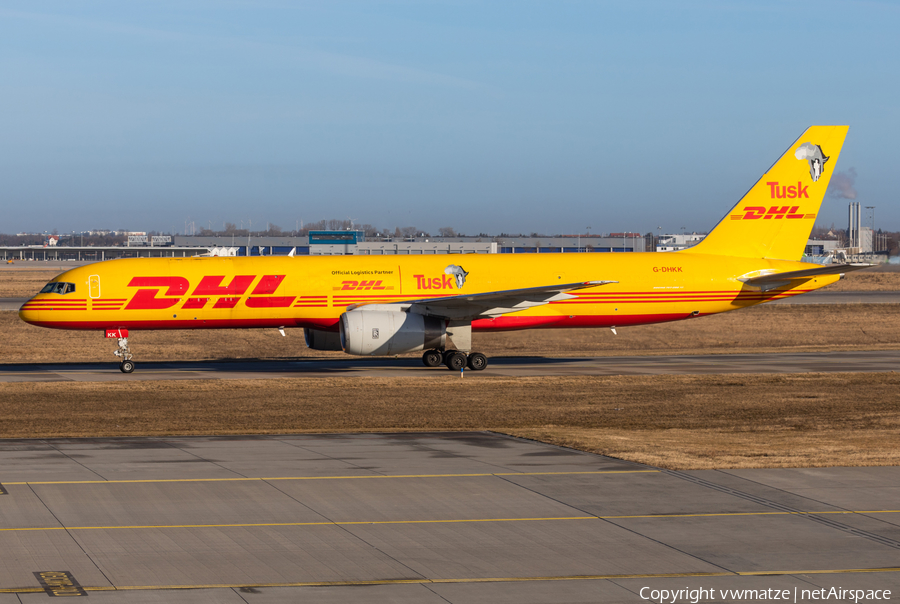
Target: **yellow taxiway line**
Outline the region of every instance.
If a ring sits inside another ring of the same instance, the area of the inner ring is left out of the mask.
[[[451,524],[478,523],[546,522],[561,521],[652,519],[672,519],[720,517],[785,516],[810,516],[844,514],[887,514],[900,513],[900,510],[886,510],[852,511],[835,511],[807,512],[784,512],[778,511],[762,512],[672,514],[624,515],[545,517],[460,519],[399,520],[357,521],[337,521],[249,523],[193,524],[151,525],[70,526],[36,527],[14,527],[0,528],[0,532],[49,531],[85,531],[104,530],[189,529],[248,528],[378,525]]]
[[[879,573],[900,572],[900,566],[879,568],[812,570],[801,570],[783,571],[779,570],[743,572],[739,571],[727,572],[661,573],[558,576],[466,578],[432,579],[425,578],[407,579],[378,579],[350,581],[311,581],[303,582],[212,584],[121,586],[79,586],[86,591],[122,591],[145,590],[265,588],[288,587],[327,587],[410,584],[451,584],[509,582],[608,580],[635,579],[683,578],[697,578],[735,576],[826,574]],[[46,591],[40,587],[0,588],[0,593],[38,593]]]
[[[296,477],[246,477],[212,478],[158,479],[108,480],[56,481],[32,481],[2,482],[3,485],[59,485],[82,484],[116,484],[139,483],[217,482],[282,481],[317,480],[377,479],[439,478],[525,476],[586,475],[619,474],[650,473],[659,473],[660,470],[649,470],[574,471],[566,472],[540,472],[476,473],[450,474],[381,475],[306,476]]]

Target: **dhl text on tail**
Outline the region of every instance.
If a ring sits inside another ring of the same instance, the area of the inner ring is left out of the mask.
[[[128,344],[129,332],[143,330],[253,328],[304,328],[308,347],[320,350],[342,350],[353,355],[392,355],[423,350],[424,365],[481,370],[488,364],[485,355],[472,351],[472,331],[568,327],[619,327],[687,319],[737,309],[818,289],[838,280],[842,273],[865,265],[821,266],[799,262],[848,131],[847,126],[814,126],[808,129],[696,247],[669,253],[513,255],[354,256],[119,259],[65,271],[20,308],[19,316],[26,322],[49,328],[98,331],[118,340],[122,372],[133,372],[134,364]]]

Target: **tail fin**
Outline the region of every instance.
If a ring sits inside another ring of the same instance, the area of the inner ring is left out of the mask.
[[[799,260],[802,256],[848,130],[848,126],[812,126],[804,133],[699,244],[683,252],[787,260]]]

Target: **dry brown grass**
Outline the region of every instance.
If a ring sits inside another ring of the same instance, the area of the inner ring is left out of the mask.
[[[35,294],[48,282],[63,271],[58,269],[42,269],[28,268],[15,265],[1,265],[0,270],[0,298],[6,298],[29,297]]]
[[[896,304],[846,305],[764,305],[707,317],[669,323],[621,328],[615,336],[608,330],[536,330],[475,335],[475,346],[486,353],[496,355],[589,356],[683,354],[734,354],[738,353],[897,349],[900,345],[900,305]]]
[[[900,395],[900,375],[893,373],[868,374],[565,377],[460,379],[454,375],[410,378],[358,378],[104,382],[100,383],[0,383],[0,436],[7,438],[197,434],[467,430],[493,430],[669,468],[728,468],[849,465],[884,465],[900,463]]]
[[[715,354],[766,352],[897,349],[900,345],[900,305],[896,304],[856,305],[765,305],[718,315],[665,324],[620,328],[617,336],[605,329],[536,330],[499,333],[475,333],[474,347],[490,356],[588,356],[674,354]],[[263,330],[134,331],[130,340],[138,361],[228,359],[249,358],[344,357],[343,352],[327,353],[306,349],[301,330],[287,330],[287,337],[281,337],[275,329]],[[0,312],[0,331],[4,339],[0,357],[1,363],[61,361],[81,362],[114,361],[115,340],[106,340],[100,331],[80,332],[43,329],[23,323],[14,311]]]
[[[830,291],[900,291],[900,272],[880,272],[870,269],[847,274],[844,279],[826,287],[825,290]]]

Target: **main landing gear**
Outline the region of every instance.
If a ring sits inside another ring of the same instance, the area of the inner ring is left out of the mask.
[[[488,364],[487,358],[484,354],[476,352],[467,354],[458,350],[450,350],[442,351],[434,349],[426,351],[422,357],[423,364],[428,367],[437,367],[443,364],[453,371],[460,371],[465,367],[474,371],[480,371],[486,368]]]
[[[118,338],[118,349],[114,353],[116,356],[121,358],[122,360],[119,366],[120,370],[124,373],[132,373],[135,368],[135,364],[132,360],[133,356],[129,348],[127,338]]]

